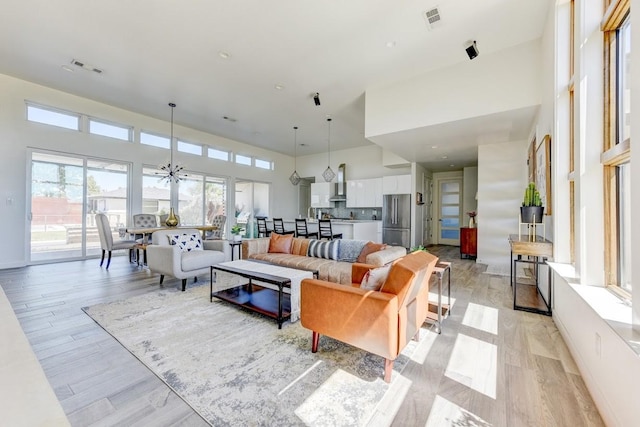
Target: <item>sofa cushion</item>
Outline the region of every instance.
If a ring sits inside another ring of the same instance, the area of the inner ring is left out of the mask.
[[[268,252],[271,253],[281,253],[290,254],[294,235],[281,235],[276,233],[272,233],[270,237],[269,249]]]
[[[338,260],[352,263],[356,261],[359,255],[366,244],[368,240],[339,239],[338,256]]]
[[[356,262],[365,263],[368,255],[370,254],[384,249],[387,245],[383,243],[376,243],[369,241],[364,246],[357,258]]]
[[[168,235],[169,243],[177,246],[184,252],[188,252],[198,250],[203,250],[203,246],[201,238],[199,233],[183,233],[179,234],[174,234]]]
[[[309,244],[308,251],[308,256],[312,257],[329,259],[334,260],[338,260],[338,252],[339,240],[329,241],[311,240]]]
[[[381,289],[389,274],[390,269],[392,265],[385,266],[371,269],[365,274],[359,288],[370,290],[377,291]]]

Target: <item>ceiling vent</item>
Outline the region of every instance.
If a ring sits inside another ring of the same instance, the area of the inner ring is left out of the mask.
[[[86,64],[81,61],[74,59],[71,62],[71,64],[84,69],[88,71],[92,71],[96,73],[100,74],[103,72],[102,70],[90,65]]]
[[[441,17],[438,7],[436,6],[424,12],[424,18],[428,29],[431,30],[437,28],[442,24]]]

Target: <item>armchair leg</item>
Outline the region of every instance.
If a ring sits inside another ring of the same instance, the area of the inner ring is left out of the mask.
[[[182,279],[182,291],[184,292],[186,289],[186,285],[187,279]]]
[[[314,331],[312,333],[312,353],[316,353],[317,351],[319,340],[320,335],[318,332]]]
[[[100,265],[101,268],[102,266],[103,265],[106,251],[103,248],[102,253],[102,255]]]
[[[158,284],[162,285],[163,284],[164,276],[165,275],[161,275],[160,278],[160,283]]]
[[[108,258],[106,268],[107,269],[109,268],[111,259],[112,251],[108,251]]]
[[[395,360],[386,359],[385,360],[385,361],[384,381],[390,384],[393,367],[394,361]]]

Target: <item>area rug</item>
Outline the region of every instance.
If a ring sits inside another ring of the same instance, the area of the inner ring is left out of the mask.
[[[348,426],[366,425],[391,386],[382,380],[384,362],[382,358],[326,337],[321,337],[319,349],[315,354],[311,352],[311,333],[298,323],[286,322],[280,331],[273,320],[218,300],[209,303],[209,284],[179,292],[167,289],[119,301],[82,308],[85,312],[168,385],[211,425]],[[392,385],[420,343],[413,340],[395,362]],[[232,276],[218,273],[219,288],[233,286]]]

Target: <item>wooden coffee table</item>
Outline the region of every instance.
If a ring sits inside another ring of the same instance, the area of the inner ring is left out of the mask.
[[[210,302],[214,297],[275,319],[277,320],[279,330],[286,319],[296,320],[299,315],[299,291],[300,281],[305,278],[317,277],[317,271],[301,270],[262,262],[245,260],[236,260],[211,266]],[[250,280],[246,283],[224,290],[213,292],[213,284],[216,271],[220,271],[240,276]],[[296,319],[291,319],[293,313]],[[260,284],[253,283],[259,281]],[[284,291],[289,289],[289,293]]]

